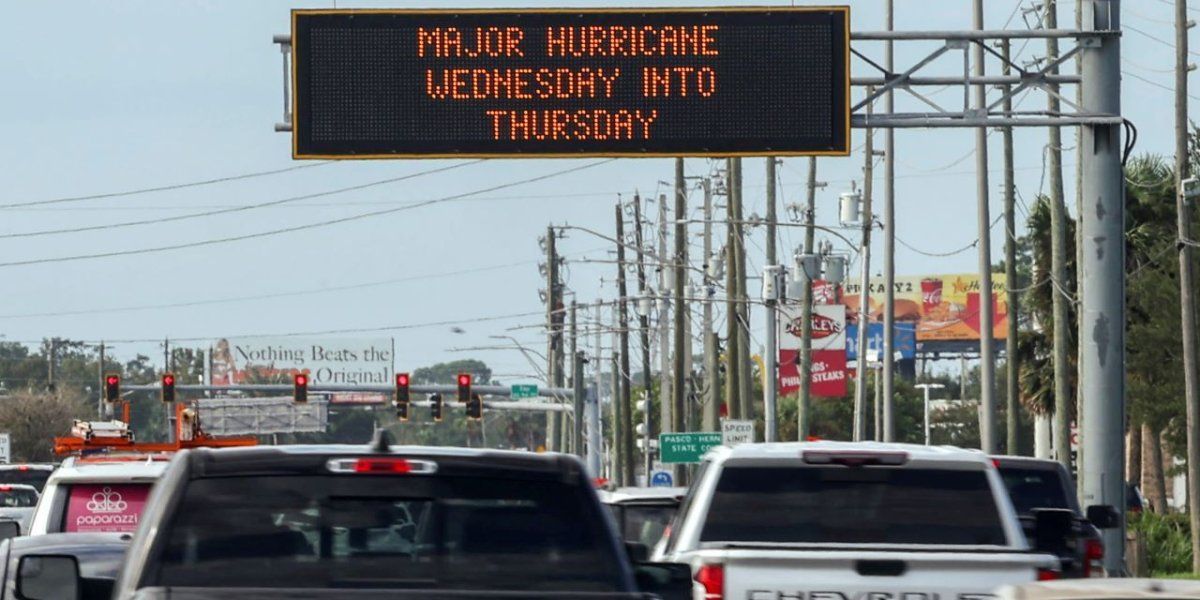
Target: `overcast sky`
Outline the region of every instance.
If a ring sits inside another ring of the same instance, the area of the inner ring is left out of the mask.
[[[669,159],[615,160],[581,171],[453,202],[292,233],[160,252],[0,268],[4,293],[0,305],[0,332],[9,340],[38,340],[49,335],[88,340],[209,339],[228,336],[377,328],[474,319],[539,312],[538,242],[548,222],[578,224],[611,233],[616,195],[665,191],[658,182],[673,177]],[[333,2],[107,0],[86,2],[7,1],[0,25],[0,165],[0,204],[23,203],[170,185],[308,165],[290,159],[290,136],[272,131],[282,112],[280,55],[270,36],[287,31],[292,7],[331,7]],[[340,161],[267,176],[170,191],[1,209],[0,264],[201,242],[314,223],[514,182],[589,164],[587,160],[491,161],[370,188],[241,212],[155,224],[33,237],[12,234],[157,219],[278,200],[409,175],[464,161]],[[937,130],[897,133],[897,198],[897,274],[970,272],[979,264],[974,250],[938,259],[915,252],[942,253],[965,247],[977,238],[972,132]],[[1166,0],[1124,2],[1124,113],[1140,130],[1137,152],[1172,152],[1172,7]],[[481,357],[508,381],[532,369],[514,350],[452,352],[454,348],[498,344],[488,335],[511,335],[541,351],[544,346],[537,328],[538,316],[364,333],[363,337],[395,336],[398,370],[469,356]],[[963,0],[897,0],[897,29],[969,29],[970,2]],[[830,184],[818,197],[818,223],[835,225],[837,194],[861,178],[863,156],[819,160],[819,179]],[[1044,189],[1044,129],[1017,131],[1017,186],[1026,204]],[[611,265],[571,264],[567,281],[581,302],[614,295]],[[801,201],[808,159],[786,159],[782,171],[782,203]],[[987,26],[1025,29],[1016,0],[987,0]],[[745,160],[747,213],[763,214],[763,160]],[[852,0],[854,30],[883,29],[883,0]],[[574,232],[559,245],[569,259],[606,257],[603,241]],[[1001,215],[999,135],[992,135],[992,216]],[[933,49],[927,44],[897,46],[897,67],[910,65]],[[118,356],[161,352],[151,341],[116,341]],[[392,2],[337,2],[338,8],[448,6]],[[525,0],[524,6],[608,6],[607,2]],[[760,270],[763,231],[752,232],[751,270]],[[1024,61],[1045,53],[1043,43],[1016,44]],[[961,60],[950,57],[929,72],[961,73]],[[1064,159],[1072,207],[1075,157],[1069,151]],[[709,160],[687,160],[689,175],[709,173]],[[780,237],[786,254],[802,237],[786,228]],[[953,90],[940,90],[932,97],[952,108],[957,97]],[[1060,23],[1073,25],[1075,4],[1060,6]],[[999,227],[992,234],[994,257],[1001,257],[1003,237]],[[1030,94],[1023,108],[1044,106],[1044,95]],[[658,0],[655,5],[695,6],[708,3]],[[512,3],[463,1],[460,6],[506,6]],[[863,62],[854,62],[854,75],[874,75]],[[879,58],[879,45],[861,45],[858,49]],[[1066,130],[1063,144],[1074,148],[1075,132]],[[898,110],[918,106],[900,95]],[[854,131],[854,147],[860,147],[864,132]]]

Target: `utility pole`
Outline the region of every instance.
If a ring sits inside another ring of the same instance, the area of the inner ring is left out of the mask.
[[[862,247],[860,252],[861,268],[861,286],[857,319],[858,329],[856,372],[856,383],[854,409],[853,441],[865,441],[867,433],[866,412],[866,379],[868,338],[870,318],[870,266],[871,232],[873,224],[872,195],[873,188],[874,132],[869,127],[866,131],[862,218]],[[872,114],[873,105],[868,103],[867,110],[868,115]],[[873,93],[873,89],[868,88],[868,93]]]
[[[752,389],[751,351],[749,336],[749,321],[750,306],[748,301],[746,253],[743,227],[744,219],[744,205],[742,163],[742,158],[734,158],[734,165],[736,174],[733,195],[736,199],[735,208],[735,215],[738,225],[736,229],[737,283],[736,293],[738,317],[737,321],[738,331],[738,401],[741,405],[741,418],[751,420],[755,419]]]
[[[803,293],[800,365],[800,374],[801,382],[798,400],[798,441],[806,441],[810,434],[810,391],[812,374],[811,361],[812,321],[813,303],[812,282],[805,276],[801,278],[805,281]],[[817,172],[817,158],[809,157],[806,205],[804,214],[805,224],[804,254],[811,255],[815,247],[815,197],[818,184],[816,180]]]
[[[894,396],[895,312],[895,142],[894,129],[888,128],[885,134],[884,221],[884,275],[885,283],[882,361],[882,441],[892,442],[896,441]],[[893,50],[894,41],[887,41],[884,49],[885,67],[889,74],[894,70]],[[894,28],[894,0],[886,0],[886,29],[891,32]],[[894,109],[894,93],[890,91],[884,97],[885,111],[890,115]]]
[[[993,300],[991,280],[990,213],[988,201],[988,162],[987,129],[979,126],[976,130],[976,150],[979,244],[980,296],[979,310],[981,362],[980,370],[981,398],[981,449],[989,454],[997,451],[997,413],[994,395],[994,361]],[[974,75],[980,78],[985,77],[984,50],[982,44],[974,44]],[[975,86],[974,105],[977,110],[983,111],[987,110],[986,85],[981,83]],[[984,30],[983,9],[983,0],[973,0],[973,25],[976,30]]]
[[[618,405],[617,412],[619,419],[615,425],[618,432],[620,464],[618,471],[620,485],[634,485],[634,453],[629,355],[628,326],[628,297],[625,273],[626,269],[623,216],[621,202],[616,205],[616,224],[618,283],[618,328],[620,344],[618,352],[620,357],[619,370],[619,378],[621,382],[621,393],[619,399],[614,397],[614,402]],[[651,448],[647,447],[643,450],[649,454]]]
[[[771,278],[775,293],[763,298],[767,317],[766,348],[764,359],[765,371],[763,375],[765,424],[764,431],[764,441],[773,442],[778,440],[777,415],[777,363],[778,359],[777,320],[777,302],[780,270],[776,254],[777,201],[776,196],[776,172],[777,158],[769,155],[766,159],[766,226],[767,238],[766,257],[767,267],[763,269],[763,290],[767,289],[767,279]]]
[[[555,230],[552,225],[547,227],[545,248],[546,252],[546,265],[548,281],[547,288],[547,324],[548,328],[547,361],[547,384],[559,388],[557,377],[560,365],[558,361],[561,334],[559,327],[561,316],[558,310],[560,292]],[[558,451],[560,419],[558,412],[546,412],[547,425],[546,432],[546,449],[551,452]]]
[[[1049,127],[1048,163],[1051,217],[1051,285],[1053,320],[1054,412],[1052,437],[1055,459],[1068,468],[1071,464],[1070,429],[1072,399],[1070,392],[1068,355],[1069,323],[1069,300],[1066,296],[1066,244],[1067,218],[1064,200],[1061,130],[1057,127]],[[1046,0],[1043,22],[1046,29],[1057,29],[1057,0]],[[1049,114],[1058,114],[1060,107],[1057,85],[1052,83],[1047,94]],[[1053,62],[1057,59],[1059,50],[1057,39],[1047,38],[1047,61]],[[1050,72],[1053,76],[1059,72],[1055,67]]]
[[[1006,454],[1018,455],[1019,393],[1019,369],[1017,348],[1019,305],[1016,264],[1014,154],[1013,127],[1003,127],[1004,190],[1005,252],[1007,307],[1006,354]],[[1003,69],[1004,75],[1010,75],[1011,42],[1006,38],[1002,43]],[[1002,107],[1007,116],[1013,109],[1012,99],[1007,97],[1011,90],[1011,85],[1004,85],[1003,92],[1006,97]]]
[[[98,398],[97,415],[99,420],[104,420],[105,414],[104,384],[105,380],[106,358],[106,346],[104,341],[100,341],[99,348],[98,379]]]
[[[1085,417],[1083,395],[1084,367],[1084,343],[1076,343],[1076,373],[1075,400],[1077,427],[1082,432]],[[1076,145],[1076,215],[1084,215],[1084,201],[1083,186],[1084,168],[1083,127],[1078,127]],[[1076,281],[1076,300],[1081,304],[1085,288],[1084,283],[1083,229],[1081,221],[1077,221],[1075,229]],[[1083,2],[1075,2],[1075,23],[1077,31],[1083,31]],[[1083,53],[1077,53],[1075,60],[1077,74],[1082,78],[1083,72]],[[1076,86],[1076,106],[1083,106],[1083,85]],[[1083,474],[1079,473],[1076,482],[1078,496],[1083,494]],[[1076,459],[1076,464],[1082,464],[1083,448],[1080,444],[1079,453]],[[1077,332],[1082,331],[1082,321],[1077,320]]]
[[[658,303],[659,311],[660,385],[660,429],[669,432],[674,423],[672,393],[673,383],[671,353],[672,343],[670,333],[672,304],[667,298],[673,293],[669,282],[675,273],[666,262],[669,255],[667,250],[668,230],[667,224],[668,218],[666,194],[660,194],[658,198],[658,235],[657,296],[663,300]]]
[[[765,305],[766,327],[765,335],[766,339],[764,362],[765,372],[763,377],[764,407],[764,442],[774,442],[778,440],[777,411],[776,365],[779,348],[777,337],[777,302],[779,298],[779,291],[781,267],[775,264],[767,264],[763,270],[762,299]]]
[[[601,430],[601,400],[603,361],[601,333],[602,313],[601,303],[597,302],[594,307],[593,364],[593,378],[592,391],[589,395],[587,421],[588,455],[589,472],[594,477],[602,477],[603,436]]]
[[[674,293],[673,356],[674,361],[672,392],[672,432],[685,432],[686,383],[689,366],[686,362],[687,354],[685,350],[685,318],[688,310],[685,303],[687,252],[687,194],[683,158],[676,158],[674,168],[675,203],[674,208],[675,220],[673,266],[674,271],[673,282]],[[676,468],[680,475],[686,473],[680,468]],[[682,476],[675,480],[682,482]]]
[[[1120,123],[1104,123],[1083,125],[1083,211],[1080,216],[1084,247],[1082,267],[1084,272],[1079,327],[1083,337],[1083,393],[1080,473],[1082,477],[1082,505],[1103,504],[1121,507],[1125,504],[1124,468],[1125,372],[1125,268],[1123,148]],[[1083,112],[1094,114],[1121,115],[1120,35],[1100,35],[1082,50]],[[1121,31],[1120,0],[1094,0],[1084,4],[1084,30]],[[1124,568],[1124,525],[1103,531],[1105,549],[1104,566],[1112,572]]]
[[[569,316],[570,330],[570,351],[572,358],[572,377],[571,381],[573,392],[572,439],[572,451],[582,459],[586,456],[583,441],[584,407],[583,355],[578,346],[577,303],[573,298],[570,308]]]
[[[738,317],[739,311],[736,295],[737,291],[738,265],[737,260],[738,232],[741,226],[736,216],[736,200],[734,190],[736,173],[734,165],[735,159],[730,157],[726,162],[726,212],[727,233],[725,266],[726,322],[725,381],[725,396],[729,419],[742,419],[740,394],[739,367],[741,353],[738,349],[739,333]]]
[[[1188,243],[1178,243],[1179,252],[1182,343],[1187,423],[1188,504],[1192,536],[1193,571],[1200,571],[1200,503],[1195,499],[1200,499],[1200,386],[1196,350],[1196,306],[1194,298],[1193,249]],[[1181,241],[1192,240],[1191,228],[1192,216],[1185,182],[1191,177],[1188,152],[1188,39],[1187,0],[1176,0],[1175,7],[1176,56],[1175,85],[1175,159],[1177,222],[1178,234]]]
[[[57,353],[58,338],[51,338],[48,343],[47,360],[47,391],[53,393],[56,389],[56,385],[55,381],[56,377],[55,368]]]
[[[644,431],[642,437],[644,449],[644,467],[646,474],[652,471],[652,454],[649,444],[653,430],[653,419],[651,407],[652,385],[651,350],[649,332],[649,318],[654,305],[654,295],[648,293],[645,272],[645,258],[643,234],[643,222],[641,214],[641,199],[639,194],[634,194],[634,223],[635,243],[637,250],[637,270],[639,301],[638,319],[641,348],[643,398],[644,406],[643,423]]]
[[[624,479],[625,470],[623,465],[630,460],[624,455],[624,439],[621,435],[621,424],[623,420],[623,409],[621,405],[623,378],[621,377],[619,344],[617,340],[619,327],[618,312],[615,307],[612,312],[613,328],[613,350],[611,354],[611,399],[613,419],[613,440],[610,452],[610,478],[615,481],[617,486],[624,486],[628,484]]]
[[[703,244],[704,254],[704,299],[702,316],[704,343],[704,366],[707,382],[707,390],[702,418],[702,430],[707,431],[719,431],[719,412],[721,400],[721,382],[718,355],[719,338],[713,330],[713,300],[716,285],[714,278],[717,272],[713,263],[721,260],[713,255],[712,246],[712,231],[713,211],[711,179],[703,179],[704,202],[704,240]]]

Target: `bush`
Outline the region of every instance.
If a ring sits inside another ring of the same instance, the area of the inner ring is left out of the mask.
[[[1172,574],[1188,573],[1192,572],[1192,559],[1189,518],[1187,514],[1169,514],[1161,515],[1144,511],[1140,514],[1130,515],[1129,530],[1138,532],[1145,541],[1151,574],[1157,576]]]

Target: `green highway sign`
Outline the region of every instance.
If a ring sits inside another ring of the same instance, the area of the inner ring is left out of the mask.
[[[510,397],[513,399],[525,399],[536,398],[538,395],[538,386],[531,384],[516,384],[511,386],[510,391]]]
[[[659,435],[660,461],[666,464],[691,463],[698,463],[703,455],[710,449],[722,444],[722,434],[718,432],[691,432],[689,433],[663,433]]]

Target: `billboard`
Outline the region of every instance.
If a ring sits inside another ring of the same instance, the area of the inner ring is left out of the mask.
[[[849,7],[844,7],[402,10],[296,10],[292,12],[293,157],[298,158],[400,158],[404,157],[849,155]]]
[[[389,338],[320,338],[298,337],[254,337],[250,338],[223,338],[216,341],[211,348],[211,383],[216,386],[242,384],[287,382],[293,374],[304,372],[310,375],[310,385],[346,385],[350,386],[393,385],[393,340]],[[334,394],[333,403],[376,403],[384,401],[381,394],[347,394]]]
[[[917,342],[962,341],[978,341],[980,337],[980,277],[976,274],[942,275],[895,277],[895,317],[897,324],[913,324]],[[1006,276],[1002,273],[992,274],[993,320],[993,337],[997,340],[1005,340],[1007,332]],[[846,281],[838,300],[846,308],[849,319],[854,320],[859,310],[861,284],[857,281]],[[886,288],[882,278],[870,279],[869,313],[871,321],[883,321],[883,295]]]
[[[916,324],[911,322],[897,322],[894,327],[893,340],[895,348],[893,352],[898,352],[901,360],[915,359],[916,349]],[[868,325],[867,336],[868,359],[872,352],[881,352],[884,346],[884,323],[873,322]],[[846,326],[847,341],[846,352],[848,361],[857,361],[857,347],[858,326],[854,322]]]
[[[847,393],[847,368],[846,347],[848,340],[846,334],[845,311],[844,306],[836,305],[817,305],[813,307],[812,326],[810,394],[816,397],[844,397]],[[801,376],[799,367],[801,342],[802,310],[800,306],[792,304],[779,305],[780,314],[779,385],[780,393],[786,395],[798,392],[801,384]]]

